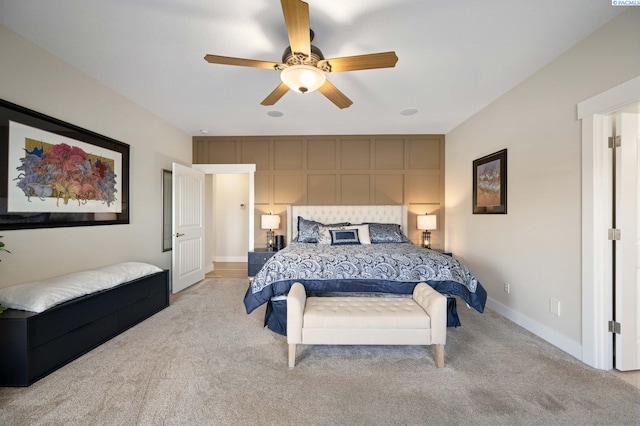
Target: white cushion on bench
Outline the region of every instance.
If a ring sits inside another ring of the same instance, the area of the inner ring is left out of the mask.
[[[311,297],[307,299],[304,314],[304,329],[314,328],[349,329],[430,329],[430,317],[424,311],[412,298],[364,297]]]
[[[0,304],[8,308],[40,313],[56,305],[81,296],[114,287],[120,284],[162,271],[158,266],[140,262],[125,262],[97,269],[73,273],[41,281],[18,284],[0,289]]]

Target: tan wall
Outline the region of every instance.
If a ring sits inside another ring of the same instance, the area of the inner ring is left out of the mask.
[[[193,164],[256,164],[255,182],[256,226],[256,247],[264,246],[263,232],[260,228],[260,215],[269,212],[281,215],[282,225],[277,234],[285,234],[286,205],[408,205],[410,214],[409,221],[409,236],[414,242],[419,243],[421,233],[415,229],[415,215],[427,213],[438,214],[438,229],[444,229],[444,171],[445,148],[443,135],[361,135],[339,136],[324,136],[207,137],[193,137]],[[440,230],[432,232],[432,247],[442,248],[444,239]]]

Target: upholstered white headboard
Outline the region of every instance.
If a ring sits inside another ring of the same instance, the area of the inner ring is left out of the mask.
[[[370,205],[348,206],[343,205],[337,206],[295,206],[289,205],[287,209],[287,246],[297,234],[297,226],[298,216],[323,223],[337,223],[341,222],[360,223],[366,222],[393,223],[399,224],[406,236],[408,231],[407,224],[408,211],[407,206],[399,205]]]

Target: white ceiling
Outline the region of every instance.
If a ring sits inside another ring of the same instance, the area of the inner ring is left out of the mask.
[[[280,82],[278,71],[206,63],[203,58],[206,53],[279,62],[288,40],[279,0],[0,0],[0,23],[191,135],[200,135],[200,129],[207,129],[210,135],[367,134],[446,133],[529,76],[625,9],[612,6],[609,0],[308,0],[311,26],[316,35],[314,43],[329,58],[395,50],[399,59],[395,68],[330,74],[328,79],[355,103],[349,108],[340,110],[318,92],[303,95],[290,91],[272,108],[259,104]],[[400,112],[407,109],[418,109],[418,114],[407,116]],[[276,119],[266,113],[276,110],[284,114]]]

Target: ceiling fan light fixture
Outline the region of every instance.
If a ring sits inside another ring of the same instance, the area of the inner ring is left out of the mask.
[[[324,72],[317,68],[309,65],[292,65],[281,71],[281,80],[292,90],[302,93],[309,93],[314,91],[321,87],[326,82],[326,76]]]

